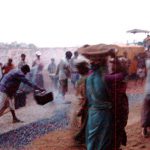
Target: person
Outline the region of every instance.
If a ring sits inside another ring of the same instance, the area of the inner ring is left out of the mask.
[[[26,62],[25,58],[26,60],[26,56],[23,52],[21,55],[21,59],[19,63],[18,62],[18,67],[20,70],[22,66],[28,63]]]
[[[145,41],[143,41],[145,49],[149,51],[150,49],[150,35],[146,35],[148,36],[143,40]]]
[[[48,66],[48,69],[47,69],[49,73],[49,75],[51,79],[53,85],[55,89],[57,89],[58,77],[59,76],[55,76],[56,71],[57,67],[55,61],[55,59],[53,58],[51,58],[51,62]]]
[[[146,54],[144,53],[139,53],[137,56],[137,63],[138,61],[137,66],[137,78],[138,76],[137,81],[137,83],[139,79],[139,83],[141,83],[141,85],[142,85],[146,76],[146,67],[145,62]]]
[[[101,58],[93,60],[91,60],[91,67],[93,71],[91,75],[87,77],[86,84],[86,95],[88,103],[88,115],[86,131],[86,142],[87,150],[111,150],[112,148],[112,143],[113,127],[113,123],[112,125],[113,119],[113,115],[111,110],[112,108],[112,104],[109,100],[109,96],[106,84],[103,79],[104,79],[104,74],[106,70],[106,57],[102,56]]]
[[[135,80],[134,81],[135,86],[137,82],[137,59],[135,55],[133,59],[131,62],[131,64],[129,68],[129,77],[131,80]]]
[[[64,100],[65,95],[68,90],[68,78],[70,78],[71,71],[70,66],[70,60],[72,56],[72,52],[71,51],[67,51],[65,54],[66,58],[65,56],[65,60],[62,59],[58,65],[57,68],[56,72],[56,76],[58,76],[59,80],[58,78],[59,82],[59,93],[62,97]]]
[[[140,68],[145,68],[146,67],[145,64],[146,53],[144,52],[142,53],[140,53],[136,56],[137,60],[137,64],[138,62],[137,67]]]
[[[70,62],[71,70],[71,81],[73,85],[74,89],[76,85],[76,84],[79,79],[79,74],[75,65],[78,58],[78,54],[79,55],[77,51],[74,52],[74,57],[72,58]]]
[[[105,75],[105,79],[107,86],[110,99],[110,100],[112,103],[113,122],[113,138],[112,147],[116,150],[120,150],[121,145],[127,146],[126,145],[127,141],[127,137],[126,133],[125,128],[127,124],[129,109],[128,103],[128,99],[126,94],[126,90],[127,86],[126,79],[128,74],[126,66],[116,57],[111,61],[112,65],[112,73],[107,74]]]
[[[123,53],[123,56],[121,60],[120,59],[120,64],[121,62],[122,66],[125,66],[125,68],[128,74],[130,65],[130,59],[128,58],[128,54],[125,50]]]
[[[137,83],[138,81],[139,80],[140,85],[143,85],[144,80],[146,76],[146,71],[145,67],[141,68],[137,68],[137,76],[138,78]]]
[[[0,82],[0,116],[4,114],[3,113],[7,107],[10,107],[11,115],[12,113],[13,123],[20,122],[20,120],[16,117],[14,105],[13,100],[13,98],[15,94],[18,89],[21,82],[22,82],[30,86],[35,89],[37,89],[41,91],[45,90],[32,83],[27,79],[26,79],[25,75],[29,72],[30,72],[30,67],[27,65],[25,65],[20,68],[22,69],[14,69],[12,70],[4,76]]]
[[[15,109],[17,109],[21,107],[24,107],[26,104],[26,97],[27,93],[28,93],[26,89],[28,89],[26,84],[22,83],[21,83],[14,97]],[[21,55],[21,59],[19,63],[18,64],[18,69],[21,69],[21,67],[27,64],[26,59],[25,61],[26,57],[26,56],[23,52]],[[28,75],[25,76],[28,77]]]
[[[3,76],[9,72],[11,70],[15,68],[14,64],[13,63],[12,64],[13,60],[12,58],[9,58],[7,64],[6,64],[2,67],[3,75]]]
[[[85,145],[85,132],[87,120],[87,107],[86,90],[85,91],[86,83],[86,79],[88,75],[89,71],[89,64],[85,61],[81,61],[76,64],[77,69],[81,77],[80,78],[77,82],[76,91],[76,96],[78,97],[79,101],[79,105],[80,107],[78,113],[77,111],[77,116],[80,117],[81,117],[80,128],[79,130],[74,137],[74,140],[82,144],[83,142]]]
[[[141,119],[142,135],[145,137],[149,136],[148,135],[148,129],[150,126],[150,59],[147,59],[146,62],[147,75],[145,85],[145,94],[144,94],[145,96],[142,107],[141,115]]]
[[[3,66],[1,62],[0,65],[0,81],[3,75],[2,68],[2,66]]]
[[[41,53],[42,52],[38,51],[36,53],[36,58],[33,62],[32,67],[32,72],[31,70],[32,74],[32,82],[38,85],[39,87],[44,88],[44,83],[43,74],[42,74],[44,66],[42,62],[41,61],[41,57],[40,59]]]

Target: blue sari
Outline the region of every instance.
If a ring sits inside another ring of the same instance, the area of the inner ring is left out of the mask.
[[[112,106],[108,99],[109,99],[106,85],[99,70],[96,70],[92,75],[87,78],[86,85],[86,94],[88,101],[88,118],[86,132],[86,140],[87,150],[111,150],[112,148],[112,129],[113,131],[112,120],[113,118],[111,110]]]

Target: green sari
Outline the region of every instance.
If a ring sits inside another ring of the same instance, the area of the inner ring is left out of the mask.
[[[112,129],[113,131],[112,120],[113,118],[111,109],[112,107],[111,101],[110,103],[107,89],[106,85],[104,81],[100,70],[97,70],[91,75],[87,78],[86,87],[86,94],[88,101],[88,118],[86,130],[86,140],[87,150],[111,150],[112,146]]]

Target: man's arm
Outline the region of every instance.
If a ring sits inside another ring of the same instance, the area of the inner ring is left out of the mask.
[[[22,75],[18,74],[18,76],[16,78],[18,79],[25,84],[26,84],[31,87],[35,89],[37,89],[41,91],[43,91],[43,89],[42,89],[28,80],[25,76],[26,75]]]
[[[105,80],[108,82],[115,82],[123,80],[125,76],[123,73],[114,73],[116,74],[111,74],[105,75]]]

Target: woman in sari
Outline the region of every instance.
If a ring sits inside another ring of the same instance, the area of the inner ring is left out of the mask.
[[[115,59],[111,62],[112,64],[112,73],[110,74],[105,75],[105,80],[107,84],[109,93],[110,99],[112,103],[113,122],[113,146],[112,146],[114,150],[120,150],[121,145],[126,145],[127,139],[125,128],[127,124],[129,110],[128,103],[128,99],[126,93],[126,86],[127,88],[126,80],[127,74],[125,66],[122,66],[121,62],[116,58],[113,58]]]
[[[78,63],[77,63],[76,67],[78,71],[79,75],[80,73],[80,78],[77,82],[76,89],[76,96],[78,97],[79,101],[79,107],[80,107],[78,112],[77,115],[79,117],[81,117],[80,125],[80,129],[79,130],[76,134],[74,138],[74,140],[81,144],[84,143],[85,145],[85,132],[87,121],[87,103],[85,87],[86,87],[86,79],[88,75],[89,71],[89,69],[88,65],[89,65],[86,61],[82,61]]]
[[[112,138],[113,132],[112,134],[113,128],[113,123],[112,125],[113,119],[113,115],[111,110],[112,108],[112,104],[109,100],[109,96],[108,94],[107,87],[104,80],[104,75],[106,64],[106,57],[103,57],[98,60],[91,61],[91,67],[93,71],[93,73],[87,78],[86,83],[86,95],[88,102],[88,115],[86,133],[86,142],[87,150],[112,150]]]

